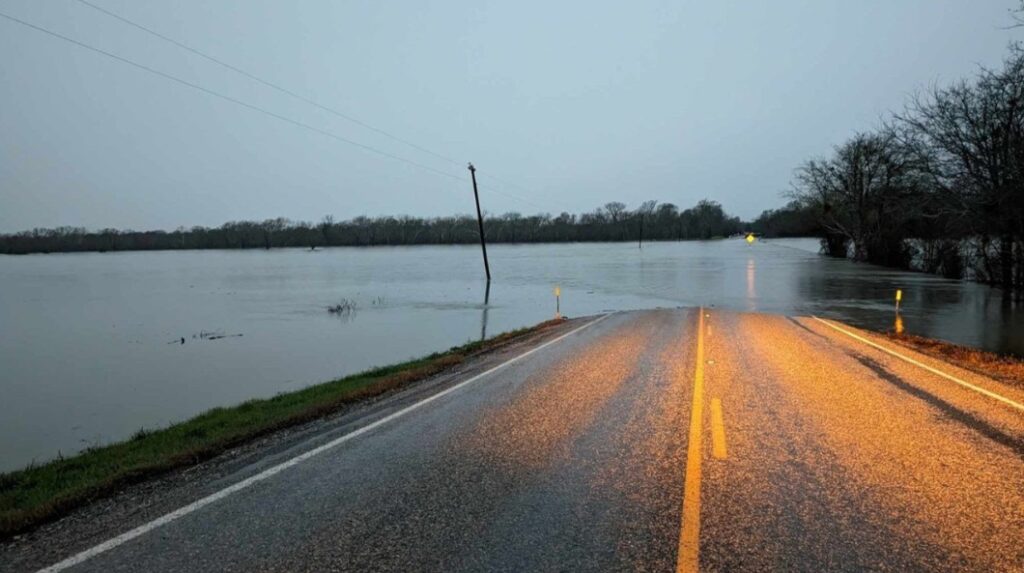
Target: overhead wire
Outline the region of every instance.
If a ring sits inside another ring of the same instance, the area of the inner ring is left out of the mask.
[[[282,86],[274,82],[267,80],[177,40],[86,0],[76,0],[84,5],[136,28],[187,51],[259,83],[329,113],[439,159],[458,165],[462,162],[432,150],[376,127]]]
[[[433,173],[465,182],[467,179],[370,146],[357,142],[336,134],[260,107],[150,67],[135,61],[101,49],[53,31],[9,15],[0,11],[0,16],[11,21],[129,65],[152,74],[156,75],[229,102],[311,131],[360,148],[367,151],[429,171]]]
[[[270,88],[338,117],[424,153],[456,165],[464,165],[465,163],[379,128],[329,106],[325,105],[277,83],[266,79],[155,30],[87,0],[76,0],[81,4],[207,60]],[[518,195],[490,187],[490,191],[528,204],[537,208],[544,209],[538,203]],[[484,171],[480,174],[503,185],[529,191],[523,187],[512,183]]]
[[[442,176],[466,183],[468,179],[353,140],[222,93],[83,42],[2,12],[0,16],[10,21],[128,65],[231,103],[373,153]],[[429,154],[455,164],[459,162],[372,126],[251,74],[138,24],[85,0],[77,0],[88,6],[158,37],[252,79],[359,125]],[[537,208],[544,209],[541,205],[524,197],[488,186],[491,192],[532,205]],[[492,175],[486,175],[492,179],[511,186],[509,182],[503,181]]]

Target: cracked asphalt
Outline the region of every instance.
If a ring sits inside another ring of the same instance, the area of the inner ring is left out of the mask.
[[[706,310],[701,331],[698,308],[615,313],[467,384],[436,387],[445,393],[407,412],[408,401],[394,406],[387,421],[256,482],[70,566],[69,571],[672,571],[681,566],[680,535],[685,520],[700,520],[696,564],[705,571],[1024,571],[1024,413],[836,331],[820,320]],[[0,569],[15,571],[50,566],[141,524],[128,519],[74,539],[74,527],[55,546],[46,527],[18,543],[0,547]],[[698,340],[703,336],[703,407],[699,512],[683,508]],[[1024,391],[899,347],[898,352],[978,387],[1024,404]],[[204,496],[266,470],[265,460],[241,467],[209,484]],[[383,418],[369,416],[346,427],[349,432]],[[881,345],[890,344],[879,336],[848,329]],[[721,419],[713,417],[712,399],[721,403]]]

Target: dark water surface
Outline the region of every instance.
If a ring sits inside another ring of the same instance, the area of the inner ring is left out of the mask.
[[[487,302],[479,249],[473,246],[341,248],[319,250],[221,251],[47,255],[0,257],[0,472],[127,437],[141,427],[156,428],[218,406],[227,406],[417,356],[549,318],[555,314],[554,286],[561,285],[563,314],[577,316],[624,309],[702,305],[775,313],[830,316],[875,329],[893,328],[893,291],[903,288],[903,324],[906,331],[999,351],[1024,354],[1024,309],[1004,301],[997,289],[817,256],[817,241],[797,239],[746,243],[741,240],[647,244],[641,251],[633,244],[494,245],[489,249],[494,277]],[[325,308],[346,299],[356,302],[356,311],[332,316]]]

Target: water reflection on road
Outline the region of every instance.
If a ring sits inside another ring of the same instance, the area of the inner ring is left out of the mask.
[[[746,284],[747,288],[746,292],[747,302],[747,310],[753,311],[756,310],[757,305],[756,300],[757,299],[755,283],[756,271],[754,258],[752,256],[747,259],[746,278]]]
[[[552,287],[561,285],[561,313],[575,317],[609,310],[700,305],[781,314],[818,314],[881,330],[894,329],[893,292],[904,289],[901,317],[905,331],[1001,351],[1024,353],[1024,310],[988,287],[820,257],[814,240],[735,241],[630,244],[493,245],[490,252],[494,281],[487,287],[476,246],[252,251],[202,251],[49,255],[0,258],[0,366],[0,471],[127,436],[141,427],[154,428],[220,405],[230,405],[427,353],[551,318],[554,310]],[[355,302],[355,309],[340,316],[325,311],[344,299]],[[238,333],[243,336],[212,340],[192,336],[202,332]]]

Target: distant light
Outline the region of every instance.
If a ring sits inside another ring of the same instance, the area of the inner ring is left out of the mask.
[[[752,244],[755,240],[755,237],[753,233],[748,233],[745,240],[748,244]]]
[[[896,301],[899,302],[902,300],[902,291],[901,289],[897,289],[896,292]]]
[[[556,297],[560,296],[560,286],[556,286],[554,290],[554,293]]]

